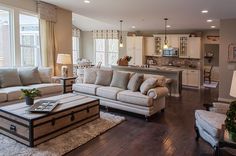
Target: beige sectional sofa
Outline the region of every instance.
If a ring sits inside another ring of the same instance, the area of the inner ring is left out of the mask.
[[[7,105],[7,104],[16,103],[21,95],[21,89],[30,89],[35,88],[41,91],[42,96],[46,96],[63,93],[62,92],[63,88],[61,84],[53,83],[51,83],[52,72],[51,68],[44,67],[40,68],[36,67],[31,67],[13,68],[1,67],[0,70],[0,106]]]
[[[129,90],[127,86],[125,88],[117,87],[112,86],[113,81],[115,74],[113,73],[118,71],[113,71],[112,81],[107,73],[103,75],[103,79],[111,82],[104,85],[99,85],[96,80],[98,75],[90,72],[85,71],[84,79],[85,79],[87,73],[87,77],[95,80],[95,84],[93,81],[87,82],[85,80],[80,79],[73,85],[73,91],[82,94],[93,97],[100,98],[100,104],[103,106],[114,108],[135,113],[143,115],[146,117],[148,117],[160,111],[164,111],[165,107],[165,98],[168,94],[168,90],[165,86],[165,81],[166,81],[164,76],[145,74],[143,76],[143,81],[144,81],[150,78],[155,78],[157,83],[154,87],[147,90],[146,94],[141,93],[140,88],[136,91]],[[129,81],[134,74],[135,73],[130,73]],[[99,69],[95,72],[98,73]],[[117,82],[120,83],[122,82]]]

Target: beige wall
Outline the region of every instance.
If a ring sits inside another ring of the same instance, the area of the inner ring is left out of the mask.
[[[72,54],[72,12],[64,9],[58,8],[57,11],[57,23],[55,24],[55,28],[56,46],[56,54],[61,53],[65,53],[73,55]],[[61,66],[57,64],[56,69],[56,75],[60,75],[60,70]],[[72,65],[70,65],[69,68],[69,75],[72,76]]]
[[[91,31],[81,31],[81,35],[80,37],[81,43],[80,41],[81,45],[80,44],[81,55],[79,55],[83,58],[88,59],[94,63],[95,63],[95,57],[93,36],[93,32]],[[119,49],[119,58],[125,56],[126,54],[126,40],[127,32],[123,32],[123,37],[124,47]]]
[[[226,20],[221,20],[220,23],[220,55],[219,53],[220,59],[219,63],[220,77],[219,95],[219,99],[222,100],[228,100],[232,99],[229,94],[231,83],[233,71],[236,69],[236,63],[228,63],[228,45],[231,43],[236,43],[236,19],[228,19]]]

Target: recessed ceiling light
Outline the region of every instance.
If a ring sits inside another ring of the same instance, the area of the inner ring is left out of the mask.
[[[84,0],[84,3],[90,3],[90,1],[88,0]]]
[[[204,14],[208,13],[208,10],[203,10],[200,12]]]
[[[209,23],[214,21],[210,19],[209,19],[206,21]]]
[[[165,27],[169,28],[172,26],[168,25]]]
[[[216,28],[216,26],[212,25],[211,28]]]
[[[137,27],[133,26],[132,25],[132,29],[135,29]]]

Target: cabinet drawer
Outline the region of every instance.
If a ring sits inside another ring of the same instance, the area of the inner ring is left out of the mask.
[[[64,80],[65,81],[65,85],[71,85],[76,82],[75,81],[74,79],[67,79],[69,80]],[[63,81],[62,79],[61,82],[63,85]]]
[[[72,90],[72,86],[69,86],[65,87],[65,92],[71,92]]]

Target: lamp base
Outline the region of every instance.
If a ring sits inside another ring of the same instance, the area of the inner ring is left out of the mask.
[[[68,67],[66,66],[62,66],[61,69],[61,76],[63,77],[67,77],[68,75]]]

